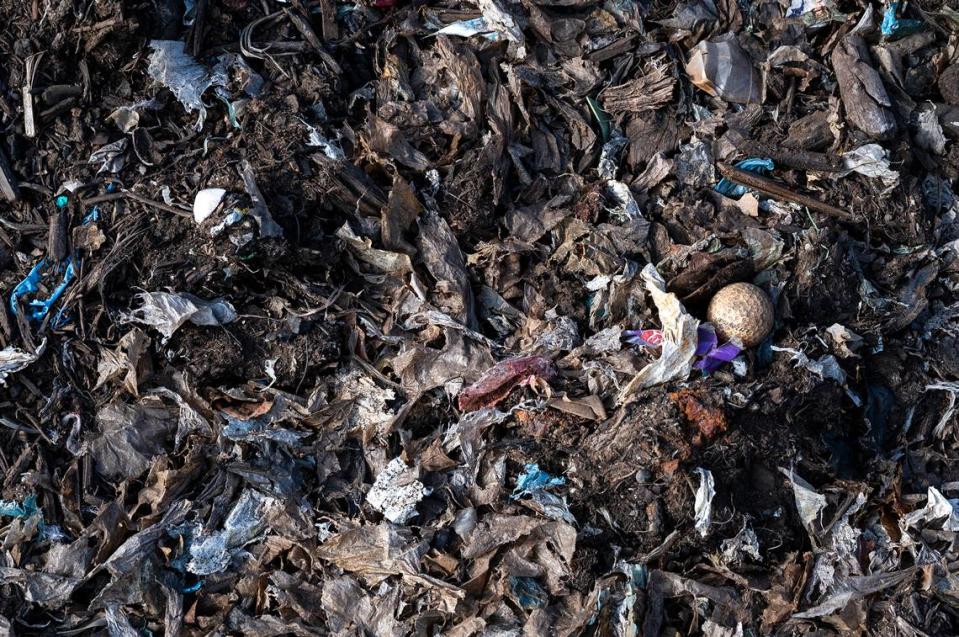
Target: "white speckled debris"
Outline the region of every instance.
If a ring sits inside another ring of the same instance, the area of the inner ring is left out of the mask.
[[[394,458],[377,477],[373,486],[367,496],[367,501],[373,508],[382,513],[387,520],[399,524],[405,524],[409,519],[417,514],[416,506],[428,492],[424,486],[416,477],[415,469],[407,466],[401,458]]]

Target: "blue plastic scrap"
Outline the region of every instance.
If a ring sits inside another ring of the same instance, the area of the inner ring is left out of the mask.
[[[888,39],[897,39],[918,32],[924,28],[924,21],[915,19],[902,19],[898,15],[901,2],[891,2],[884,13],[881,29],[883,36]]]
[[[770,172],[775,168],[773,160],[768,158],[750,158],[736,162],[736,168],[747,171],[759,174],[766,174]],[[729,180],[724,177],[714,186],[714,190],[728,197],[738,199],[744,195],[748,190],[746,187],[735,183]]]
[[[46,299],[30,299],[27,303],[27,319],[35,323],[42,322],[52,307],[59,299],[70,284],[76,277],[76,267],[72,257],[68,257],[65,261],[57,265],[52,274],[62,274],[62,279]],[[14,317],[19,314],[19,299],[39,293],[41,281],[51,268],[44,257],[33,267],[25,278],[15,286],[11,294],[9,304]],[[99,220],[99,209],[95,206],[83,219],[82,224],[86,224]],[[62,315],[62,309],[57,314],[54,320],[54,326],[60,325]]]
[[[516,486],[512,494],[512,499],[517,499],[525,495],[529,495],[546,489],[552,487],[565,485],[565,478],[554,476],[540,469],[537,463],[530,463],[525,465],[523,473],[518,477]]]
[[[32,516],[40,511],[37,505],[37,496],[33,494],[26,497],[21,505],[14,501],[0,500],[0,516],[4,516],[18,518],[24,518]]]

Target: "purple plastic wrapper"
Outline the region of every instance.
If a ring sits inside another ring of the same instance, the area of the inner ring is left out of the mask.
[[[709,323],[702,323],[697,330],[697,348],[694,355],[702,359],[694,364],[694,368],[700,370],[705,374],[709,374],[735,359],[743,349],[731,342],[719,346],[718,337],[713,326]],[[653,329],[647,330],[623,330],[624,340],[628,343],[654,349],[659,347],[662,341],[662,331]]]
[[[718,369],[723,365],[730,362],[736,358],[743,349],[731,342],[728,342],[723,345],[715,348],[710,351],[699,361],[693,367],[699,369],[708,374]]]
[[[712,325],[708,323],[703,323],[698,328],[697,332],[698,342],[695,356],[705,356],[718,346],[718,337]]]

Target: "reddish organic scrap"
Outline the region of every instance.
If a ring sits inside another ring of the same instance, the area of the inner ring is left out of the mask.
[[[472,385],[463,390],[458,397],[458,406],[461,411],[474,411],[481,408],[494,406],[506,398],[515,387],[525,385],[538,378],[548,381],[556,374],[556,368],[549,358],[542,356],[527,356],[506,359],[488,370]]]
[[[696,432],[692,438],[692,442],[697,445],[709,440],[728,429],[728,421],[722,409],[703,402],[695,392],[685,389],[669,394],[670,399],[674,401],[680,409],[687,422],[695,426]]]

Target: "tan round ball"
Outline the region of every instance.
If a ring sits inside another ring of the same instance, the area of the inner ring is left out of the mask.
[[[774,308],[766,293],[758,287],[749,283],[734,283],[719,290],[710,302],[707,313],[708,319],[714,326],[720,338],[727,341],[736,336],[746,348],[755,346],[762,342],[773,328],[774,316]]]

